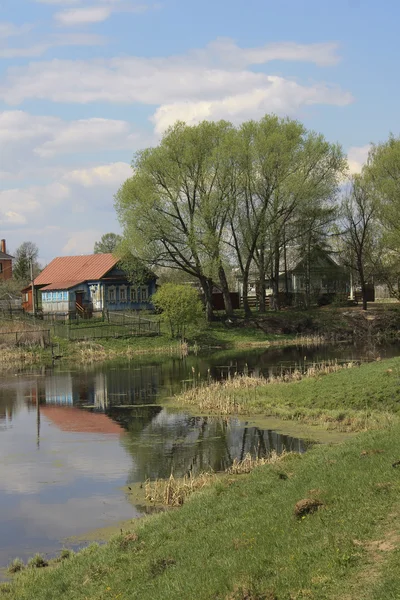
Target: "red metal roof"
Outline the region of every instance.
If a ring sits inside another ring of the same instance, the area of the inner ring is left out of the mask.
[[[96,280],[100,279],[111,269],[117,264],[119,259],[110,254],[95,254],[89,255],[58,257],[48,264],[34,281],[35,285],[63,284],[63,286],[54,289],[66,289],[64,285],[72,282],[75,284],[90,280]]]
[[[106,415],[102,413],[94,413],[74,407],[41,406],[40,411],[45,417],[53,422],[57,427],[63,431],[86,433],[95,433],[120,435],[125,431],[121,426]]]
[[[81,283],[82,283],[82,279],[77,281],[65,281],[57,283],[53,283],[45,286],[41,288],[41,291],[62,290],[67,290],[72,288],[76,286]]]

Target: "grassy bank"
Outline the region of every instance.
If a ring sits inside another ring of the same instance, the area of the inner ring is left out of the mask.
[[[400,578],[397,567],[400,544],[399,470],[392,466],[400,457],[400,428],[396,426],[385,431],[363,433],[338,447],[319,446],[303,456],[289,455],[277,464],[262,466],[248,475],[232,476],[194,495],[180,508],[135,522],[130,532],[125,531],[103,547],[93,546],[52,568],[30,568],[16,576],[13,584],[3,586],[1,597],[13,600],[130,600],[136,598],[143,600],[212,600],[293,600],[308,599],[323,600],[352,599],[378,600],[396,598],[400,596]],[[312,514],[295,515],[295,506],[301,499],[308,499],[320,502],[320,508]]]
[[[319,370],[312,367],[309,373],[304,376],[294,373],[291,381],[286,382],[285,378],[268,381],[262,378],[238,377],[230,380],[197,387],[175,397],[172,402],[181,405],[193,405],[202,413],[275,416],[286,419],[298,420],[308,423],[323,424],[327,427],[351,431],[383,426],[397,419],[400,413],[400,357],[361,365],[350,364],[340,367],[333,364]]]
[[[198,331],[192,331],[190,338],[185,343],[185,348],[192,348],[198,350],[219,349],[223,350],[293,344],[305,345],[327,341],[344,340],[358,340],[361,344],[368,343],[372,339],[383,342],[395,339],[398,334],[398,325],[400,318],[400,311],[397,306],[375,308],[368,312],[368,317],[358,308],[337,308],[333,307],[314,309],[308,311],[286,310],[264,314],[255,314],[250,318],[245,319],[242,311],[237,311],[233,319],[229,320],[220,314],[221,321],[216,321]],[[85,343],[51,336],[56,351],[63,359],[76,362],[93,362],[153,353],[183,353],[180,341],[170,339],[166,325],[162,323],[161,335],[153,337],[142,337],[97,339]],[[25,347],[26,363],[39,362],[45,363],[52,361],[52,352],[49,348],[39,353],[35,347]],[[2,331],[6,332],[11,328],[34,328],[31,323],[8,322],[0,323],[0,345]],[[13,362],[19,362],[20,354],[17,347],[14,353]],[[40,322],[35,328],[45,327],[44,323]],[[8,334],[2,337],[13,340]],[[83,322],[82,327],[87,328],[87,324]],[[104,324],[97,323],[98,329]],[[91,325],[91,330],[96,329],[95,325]]]

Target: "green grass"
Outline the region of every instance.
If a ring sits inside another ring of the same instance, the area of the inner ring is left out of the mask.
[[[319,446],[302,456],[290,455],[277,464],[260,467],[248,475],[232,477],[192,496],[182,508],[140,520],[131,525],[137,536],[123,533],[101,548],[95,545],[51,568],[27,569],[16,575],[13,584],[0,596],[12,600],[133,600],[168,600],[267,599],[288,600],[387,599],[399,597],[400,575],[397,567],[400,533],[399,470],[391,466],[400,456],[400,428],[396,426],[385,431],[364,433],[339,446]],[[317,512],[299,520],[294,515],[295,503],[310,496],[318,499],[324,504]],[[390,551],[379,550],[379,541],[389,538],[395,541]]]
[[[343,369],[337,372],[326,374],[322,373],[314,377],[306,377],[301,380],[287,383],[263,383],[263,379],[254,382],[244,380],[242,385],[235,380],[213,384],[211,387],[203,386],[180,395],[173,399],[172,403],[197,405],[204,411],[229,414],[233,413],[272,416],[318,423],[325,423],[332,427],[337,427],[350,430],[363,429],[373,425],[384,426],[388,420],[400,415],[400,357]]]

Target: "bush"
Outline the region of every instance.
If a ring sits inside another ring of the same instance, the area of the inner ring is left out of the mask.
[[[184,338],[188,328],[189,327],[198,325],[203,316],[203,308],[197,290],[190,286],[181,284],[167,283],[160,287],[156,294],[152,297],[152,301],[156,308],[161,311],[161,318],[168,323],[170,329],[171,337],[179,337]]]

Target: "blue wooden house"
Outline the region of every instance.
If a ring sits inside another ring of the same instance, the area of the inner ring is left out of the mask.
[[[103,315],[105,311],[124,311],[148,309],[154,309],[150,299],[156,290],[156,276],[151,273],[147,273],[146,277],[136,283],[129,280],[126,273],[119,265],[119,260],[111,254],[95,254],[89,255],[59,257],[54,259],[39,275],[34,281],[34,299],[31,285],[23,291],[24,296],[23,307],[28,312],[32,312],[34,301],[36,310],[41,311],[44,318],[75,318],[79,316],[88,318]]]

